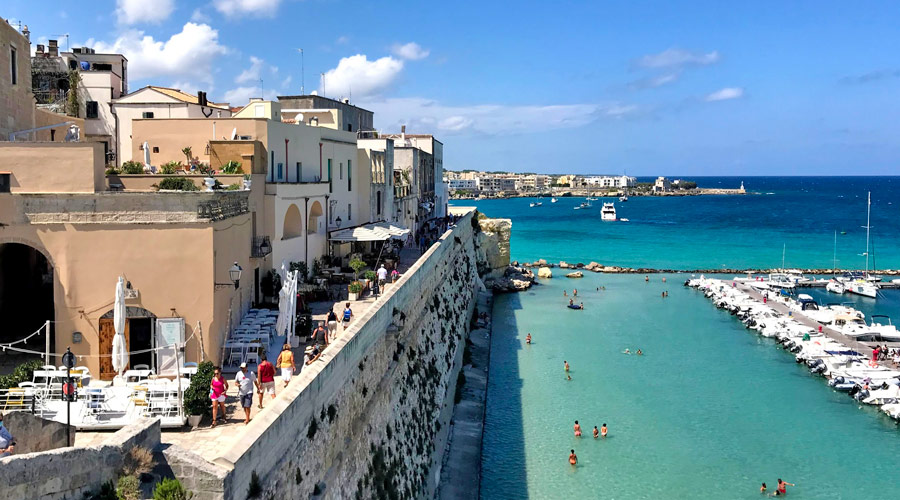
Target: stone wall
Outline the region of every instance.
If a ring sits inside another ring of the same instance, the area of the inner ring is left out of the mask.
[[[102,445],[79,448],[62,448],[39,453],[18,454],[0,459],[0,489],[5,500],[26,500],[34,499],[51,500],[81,498],[84,493],[95,491],[106,481],[117,479],[125,455],[132,448],[138,446],[153,450],[160,442],[160,427],[158,419],[145,419],[121,429],[112,435]]]
[[[474,227],[471,212],[449,231],[382,297],[326,350],[321,361],[303,370],[293,384],[247,427],[247,431],[233,447],[213,462],[232,471],[223,491],[223,498],[245,499],[253,477],[257,475],[263,498],[380,498],[409,498],[431,496],[437,481],[436,468],[447,432],[462,351],[475,303],[477,276]]]
[[[4,417],[4,423],[17,442],[15,449],[16,454],[23,454],[47,451],[68,446],[69,442],[74,443],[75,427],[70,427],[71,440],[67,440],[66,431],[67,425],[52,420],[44,419],[23,411],[9,412]]]

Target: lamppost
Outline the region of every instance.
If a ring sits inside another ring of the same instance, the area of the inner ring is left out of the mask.
[[[74,396],[75,388],[71,378],[70,371],[75,365],[75,355],[71,352],[68,346],[67,350],[62,357],[62,362],[66,369],[66,380],[63,389],[63,393],[66,399],[67,405],[67,427],[66,431],[67,439],[67,447],[71,447],[71,422],[70,417],[71,413],[70,409],[73,396]]]
[[[242,267],[235,261],[233,265],[229,270],[229,277],[232,283],[215,283],[215,286],[220,287],[218,286],[225,287],[233,285],[234,289],[239,289],[239,281],[241,277],[242,273]]]
[[[336,227],[340,228],[342,224],[342,220],[340,216],[338,216],[335,221],[335,223]]]

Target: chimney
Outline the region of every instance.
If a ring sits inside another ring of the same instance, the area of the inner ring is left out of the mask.
[[[207,100],[206,93],[203,91],[198,91],[198,104],[201,106],[207,106]]]
[[[43,55],[44,53],[44,45],[40,44],[39,43],[36,47],[36,55]]]
[[[405,135],[406,131],[406,125],[402,125],[401,128],[401,140],[405,140],[406,139]]]
[[[51,57],[55,57],[58,56],[58,41],[56,40],[49,40],[48,43],[48,52]]]

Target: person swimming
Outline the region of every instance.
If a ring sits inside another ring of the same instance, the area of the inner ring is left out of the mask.
[[[638,349],[636,354],[640,356],[641,355],[643,354],[641,349]]]
[[[577,296],[577,289],[573,289],[573,296]]]
[[[577,456],[574,451],[574,449],[573,448],[570,452],[569,458],[569,462],[572,466],[576,466],[577,464]]]
[[[567,375],[567,380],[570,381],[573,379],[571,377],[568,373]]]
[[[664,283],[666,282],[666,278],[664,276],[662,279],[663,284]]]
[[[564,360],[564,370],[567,372],[569,372],[570,368],[570,366],[566,360]]]
[[[593,436],[596,440],[599,436],[599,431],[597,427],[598,426],[594,426],[593,431]]]
[[[574,433],[575,437],[581,437],[582,435],[582,431],[580,425],[577,420],[575,420],[574,427]]]
[[[775,496],[781,496],[786,495],[786,485],[795,486],[795,484],[786,482],[779,478],[777,481],[777,486]]]
[[[528,333],[526,337],[526,344],[531,344],[532,342],[532,337],[530,333]]]
[[[563,292],[564,296],[568,296],[567,293],[567,292],[565,289]]]
[[[645,282],[649,282],[649,276],[647,275],[645,275]]]
[[[760,493],[764,494],[766,492],[767,488],[767,486],[765,482],[763,482],[761,487],[760,489]]]
[[[583,310],[584,309],[584,305],[582,301],[579,305],[579,308]]]
[[[631,353],[630,349],[626,348],[623,352],[625,354],[631,354]]]
[[[574,299],[570,299],[569,302],[569,306],[573,306],[574,304]]]
[[[608,432],[607,424],[605,423],[603,423],[600,430],[601,436],[605,438],[607,436]]]

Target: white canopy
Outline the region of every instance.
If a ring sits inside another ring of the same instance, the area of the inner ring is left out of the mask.
[[[408,234],[409,230],[397,225],[386,222],[378,222],[332,232],[330,239],[333,241],[354,242],[377,241],[383,241],[392,238],[402,238]]]

